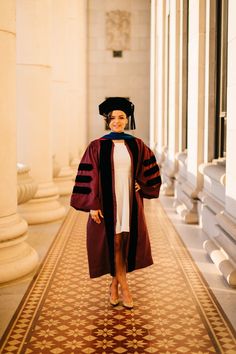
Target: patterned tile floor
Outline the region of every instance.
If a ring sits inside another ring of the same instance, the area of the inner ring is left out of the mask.
[[[85,232],[87,215],[71,209],[35,279],[31,284],[1,341],[0,353],[51,353],[55,354],[66,353],[74,354],[93,353],[97,354],[142,353],[189,353],[193,354],[224,353],[231,354],[236,353],[235,333],[221,310],[219,305],[206,284],[160,204],[157,202],[154,209],[152,203],[146,203],[146,212],[155,265],[128,275],[135,303],[134,310],[127,310],[120,306],[113,308],[109,305],[108,292],[110,277],[106,276],[92,280],[88,278],[86,254]]]

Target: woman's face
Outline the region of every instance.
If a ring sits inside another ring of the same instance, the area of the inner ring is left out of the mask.
[[[115,110],[113,111],[112,111],[110,119],[109,127],[113,133],[114,132],[119,133],[124,131],[125,127],[126,126],[128,122],[128,117],[127,119],[126,113],[120,110]]]

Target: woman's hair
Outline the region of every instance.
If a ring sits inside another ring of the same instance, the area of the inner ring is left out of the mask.
[[[108,126],[109,126],[111,119],[113,110],[112,112],[111,110],[111,113],[110,111],[106,117],[105,116],[105,121]],[[126,118],[128,118],[126,113],[124,111],[124,113],[126,116]]]

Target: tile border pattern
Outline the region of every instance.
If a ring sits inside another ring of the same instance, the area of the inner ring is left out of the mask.
[[[121,306],[110,308],[107,297],[107,288],[110,280],[107,276],[92,280],[88,279],[86,262],[86,245],[77,239],[81,234],[83,239],[87,215],[70,209],[38,272],[32,281],[0,343],[0,353],[51,353],[55,354],[66,353],[93,353],[97,354],[126,353],[194,353],[203,354],[217,353],[236,354],[235,332],[223,312],[220,306],[204,280],[177,232],[158,201],[146,201],[145,205],[155,262],[154,266],[129,274],[129,281],[135,292],[135,307],[132,311],[126,310]],[[194,328],[195,334],[190,333],[190,328]],[[80,249],[73,255],[79,244]],[[74,264],[78,259],[79,266]]]

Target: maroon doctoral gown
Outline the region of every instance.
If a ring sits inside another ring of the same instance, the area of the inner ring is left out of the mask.
[[[90,277],[93,278],[109,273],[114,276],[115,274],[114,251],[114,240],[116,220],[116,200],[114,186],[113,143],[111,139],[101,138],[91,142],[84,154],[78,168],[78,172],[76,178],[71,198],[71,206],[78,210],[87,211],[101,209],[104,217],[100,224],[95,223],[89,215],[87,226],[87,248]],[[146,267],[153,264],[149,238],[144,213],[143,202],[143,198],[158,198],[161,181],[159,170],[154,154],[139,138],[125,139],[125,143],[131,158],[132,190],[130,208],[130,230],[126,255],[127,272]],[[135,193],[135,180],[139,183],[141,190]]]

